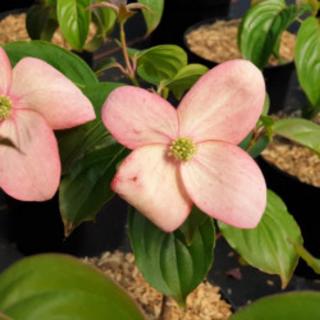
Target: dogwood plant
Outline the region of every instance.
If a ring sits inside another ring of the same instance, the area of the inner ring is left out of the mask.
[[[115,89],[108,98],[103,108],[102,115],[103,122],[116,140],[133,151],[122,163],[112,183],[112,189],[162,229],[169,232],[178,228],[184,221],[190,212],[193,203],[205,213],[231,225],[242,228],[253,228],[258,224],[266,206],[266,185],[260,169],[249,155],[237,146],[255,126],[262,111],[265,97],[265,86],[261,72],[250,62],[243,60],[234,60],[220,65],[202,76],[182,100],[177,110],[161,97],[144,89],[128,86]]]
[[[1,144],[0,149],[0,186],[8,194],[17,199],[25,201],[42,201],[52,198],[59,187],[61,172],[61,167],[57,142],[53,130],[74,127],[87,122],[95,118],[95,112],[90,102],[74,84],[61,73],[42,60],[30,57],[24,58],[12,69],[10,62],[4,50],[0,47],[0,135],[10,140],[16,148]]]

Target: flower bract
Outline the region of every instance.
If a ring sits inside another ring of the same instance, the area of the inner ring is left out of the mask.
[[[133,151],[121,164],[112,183],[112,189],[159,227],[168,232],[175,230],[182,224],[190,212],[193,204],[207,214],[228,224],[242,228],[253,228],[258,224],[266,205],[266,186],[264,178],[257,164],[247,153],[237,146],[255,126],[262,111],[265,97],[265,86],[262,74],[253,64],[245,60],[234,60],[219,65],[201,77],[184,97],[177,109],[159,96],[144,89],[128,86],[118,88],[111,93],[104,105],[102,115],[104,124],[116,140]]]
[[[95,112],[90,102],[74,84],[61,73],[50,65],[40,59],[29,57],[21,59],[13,69],[4,50],[0,47],[0,136],[10,140],[17,147],[15,148],[5,145],[0,145],[0,187],[8,194],[17,199],[25,201],[42,201],[52,198],[59,186],[61,171],[61,167],[57,142],[53,130],[70,128],[82,124],[95,118]]]

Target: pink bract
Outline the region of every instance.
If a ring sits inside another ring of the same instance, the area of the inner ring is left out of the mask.
[[[255,126],[262,111],[265,97],[265,86],[262,74],[253,64],[245,60],[235,60],[221,64],[202,76],[184,97],[177,110],[166,101],[157,95],[146,90],[129,86],[120,87],[112,92],[105,103],[102,113],[103,122],[115,139],[133,151],[121,164],[112,183],[112,189],[163,230],[170,233],[182,224],[190,212],[193,204],[209,215],[226,223],[239,228],[254,228],[258,223],[266,207],[266,186],[264,178],[257,164],[247,153],[237,146]]]
[[[52,198],[59,186],[61,170],[57,141],[52,129],[63,129],[73,127],[95,119],[95,114],[91,103],[74,84],[61,73],[45,62],[39,59],[28,57],[19,61],[16,66],[12,69],[10,62],[4,50],[0,47],[0,136],[8,138],[14,143],[17,149],[0,144],[0,187],[11,196],[17,199],[25,201],[42,201]]]

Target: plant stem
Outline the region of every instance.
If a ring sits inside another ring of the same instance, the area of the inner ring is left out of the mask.
[[[168,297],[165,295],[164,294],[162,298],[161,309],[158,320],[165,320],[166,318],[166,313],[167,305]]]
[[[128,72],[132,73],[132,69],[130,59],[129,59],[127,43],[126,38],[124,26],[124,23],[122,22],[120,22],[120,38],[123,55]]]
[[[135,71],[131,63],[128,52],[128,48],[126,38],[125,30],[124,25],[125,25],[124,21],[119,23],[120,27],[120,39],[122,51],[126,67],[128,76],[131,81],[132,81],[134,85],[138,86],[139,84],[135,76]]]
[[[249,144],[249,145],[246,150],[249,154],[251,150],[254,146],[255,146],[256,142],[264,135],[265,131],[264,127],[260,127],[260,128],[255,129],[253,133],[253,136]]]
[[[315,273],[320,274],[320,259],[316,258],[307,251],[304,247],[304,246],[294,242],[290,239],[289,238],[289,242],[294,246],[295,250],[298,254],[307,264],[310,268],[312,268]]]

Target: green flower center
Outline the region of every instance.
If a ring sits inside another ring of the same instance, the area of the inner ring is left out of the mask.
[[[8,97],[4,96],[0,96],[0,120],[7,119],[10,114],[12,107],[12,103],[10,99]]]
[[[181,138],[178,138],[172,142],[169,148],[169,156],[173,156],[176,160],[182,161],[186,161],[191,160],[193,156],[196,152],[196,146],[190,138],[183,137],[179,137]]]

